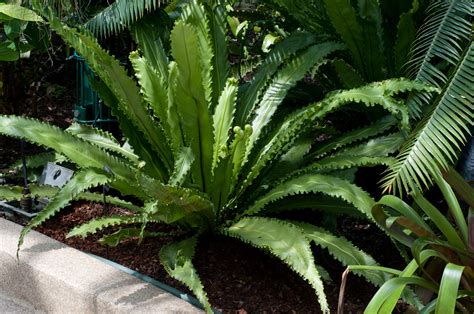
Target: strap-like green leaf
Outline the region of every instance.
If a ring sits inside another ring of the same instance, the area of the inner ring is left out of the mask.
[[[459,235],[454,228],[443,214],[433,205],[425,198],[421,194],[417,193],[414,196],[414,200],[416,203],[425,213],[430,219],[438,228],[450,243],[454,246],[461,249],[465,246]]]
[[[436,182],[442,193],[446,202],[449,206],[450,212],[453,216],[462,238],[465,244],[469,243],[468,242],[468,228],[466,220],[463,212],[460,205],[454,192],[446,181],[442,178],[440,174],[435,177]]]
[[[257,247],[266,249],[286,263],[296,272],[311,284],[316,292],[321,309],[325,313],[329,313],[329,309],[321,278],[315,266],[309,242],[302,229],[290,223],[284,222],[279,220],[259,217],[250,217],[242,219],[230,227],[224,230],[224,233],[232,237],[236,237]]]
[[[195,252],[197,241],[197,237],[191,237],[191,238],[165,246],[161,249],[159,254],[161,263],[170,276],[186,285],[196,296],[204,307],[207,313],[213,313],[203,286],[199,277],[193,265],[192,260]]]
[[[451,313],[455,313],[456,302],[459,286],[464,267],[456,264],[448,263],[444,269],[438,294],[438,300],[436,305],[435,314]]]
[[[417,285],[429,289],[433,291],[437,291],[437,288],[434,284],[427,280],[416,276],[412,276],[410,277],[403,277],[393,278],[387,281],[377,292],[371,300],[365,310],[365,313],[390,313],[393,309],[388,312],[383,312],[387,309],[381,310],[384,304],[394,293],[407,285]]]

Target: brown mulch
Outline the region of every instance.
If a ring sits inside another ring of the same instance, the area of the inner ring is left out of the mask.
[[[320,313],[314,291],[307,283],[276,258],[237,240],[221,236],[207,235],[201,237],[194,260],[195,266],[200,276],[211,303],[215,308],[225,313],[260,313],[264,312],[281,313]],[[74,227],[93,218],[104,215],[103,205],[84,202],[78,202],[69,207],[60,214],[48,221],[36,230],[85,252],[89,252],[104,257],[191,294],[189,290],[180,283],[169,277],[159,262],[158,255],[160,248],[172,241],[171,237],[146,239],[139,245],[136,240],[130,239],[116,247],[107,249],[97,242],[102,233],[84,239],[76,238],[66,239],[66,234]],[[362,313],[365,306],[377,289],[356,275],[349,276],[345,300],[345,313]],[[328,254],[315,248],[315,256],[318,263],[328,270],[333,281],[327,284],[325,288],[332,310],[336,312],[341,273],[345,270],[339,263],[334,261]],[[372,246],[387,245],[380,242],[380,236],[360,222],[342,221],[340,228],[349,234],[353,241],[363,238],[367,245]],[[155,225],[151,228],[156,231],[171,231],[170,227],[165,225]],[[112,208],[108,214],[118,214],[124,212],[119,208]],[[391,258],[391,253],[383,259]],[[108,232],[114,230],[109,228]]]

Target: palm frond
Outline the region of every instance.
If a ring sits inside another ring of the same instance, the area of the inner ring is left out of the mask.
[[[441,70],[439,65],[443,62],[455,67],[462,60],[464,43],[468,42],[472,36],[472,26],[473,4],[471,1],[434,1],[427,10],[428,15],[425,23],[421,26],[411,52],[410,60],[407,64],[407,73],[410,78],[425,82],[441,88],[445,86],[448,82],[448,76]],[[431,95],[421,94],[410,98],[408,104],[411,115],[416,118],[420,118],[424,107],[434,99]]]
[[[464,53],[462,60],[451,77],[448,84],[443,92],[433,104],[431,110],[417,126],[397,157],[398,161],[391,166],[382,182],[382,186],[386,190],[400,193],[419,187],[430,185],[439,168],[444,169],[455,161],[462,146],[467,140],[467,136],[470,132],[469,125],[473,126],[474,106],[474,92],[472,88],[474,81],[472,75],[474,71],[474,44],[471,43]]]
[[[130,26],[136,21],[140,19],[146,13],[154,10],[171,1],[167,0],[118,0],[113,3],[97,14],[86,23],[85,26],[98,37],[106,37],[117,34],[121,31]]]

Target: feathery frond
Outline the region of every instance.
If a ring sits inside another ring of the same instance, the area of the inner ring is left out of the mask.
[[[129,27],[136,21],[143,17],[145,13],[151,12],[170,2],[169,0],[117,0],[86,22],[85,26],[98,37],[107,37],[117,34],[126,28]]]
[[[392,165],[383,180],[382,186],[387,190],[400,193],[432,184],[432,178],[439,169],[446,169],[448,165],[453,164],[456,159],[462,145],[466,143],[470,131],[469,127],[474,124],[474,91],[472,87],[474,82],[472,74],[474,70],[474,44],[471,43],[464,53],[462,60],[456,68],[443,92],[432,105],[430,110],[412,133],[406,144],[402,148],[400,153],[397,157],[397,162]]]

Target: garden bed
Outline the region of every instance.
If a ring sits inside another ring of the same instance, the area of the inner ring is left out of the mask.
[[[239,241],[224,237],[208,236],[201,238],[194,261],[212,305],[217,309],[225,313],[283,312],[288,313],[318,313],[319,309],[314,292],[310,285],[293,272],[278,259]],[[103,205],[78,201],[36,230],[79,250],[104,257],[188,293],[192,294],[186,287],[169,277],[159,262],[158,253],[161,247],[170,242],[172,238],[148,238],[138,245],[136,240],[129,240],[114,248],[107,248],[97,242],[101,233],[85,239],[75,238],[66,238],[67,233],[75,226],[96,217],[104,216]],[[342,232],[356,244],[366,251],[374,253],[377,248],[385,247],[385,254],[376,254],[384,259],[380,261],[383,265],[396,266],[401,262],[390,242],[374,227],[366,223],[341,218],[337,232]],[[361,313],[377,289],[358,276],[350,276],[346,290],[345,307],[346,313]],[[341,265],[324,252],[315,248],[315,257],[318,263],[328,271],[333,281],[326,285],[326,291],[332,310],[336,311],[339,291],[340,277],[344,269]],[[172,231],[168,225],[155,225],[149,230],[164,231]],[[309,220],[321,220],[317,213],[301,212]],[[108,214],[123,214],[123,209],[113,207]]]

